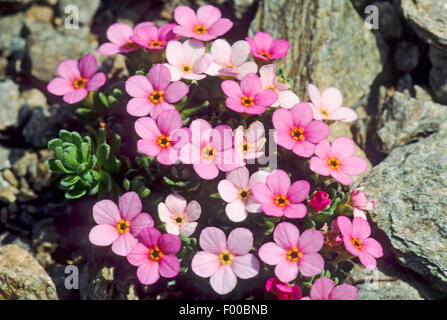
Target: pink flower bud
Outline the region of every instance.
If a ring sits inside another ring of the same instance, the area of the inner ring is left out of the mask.
[[[331,200],[326,192],[322,191],[316,191],[312,197],[309,202],[309,204],[316,212],[320,211],[324,209],[330,204]]]
[[[292,287],[286,283],[282,282],[277,278],[270,278],[266,283],[265,288],[267,292],[271,292],[275,294],[278,298],[280,300],[300,300],[302,296],[302,294],[300,288],[295,283]]]

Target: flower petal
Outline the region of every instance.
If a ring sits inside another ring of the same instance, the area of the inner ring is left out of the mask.
[[[326,278],[320,278],[316,280],[315,281],[310,292],[310,297],[314,300],[328,300],[330,296],[331,292],[334,288],[335,284],[333,280]]]
[[[274,196],[272,192],[267,186],[265,183],[255,183],[251,189],[253,193],[258,202],[262,204],[265,203],[273,203],[273,198]]]
[[[130,115],[138,117],[143,117],[149,114],[154,108],[154,107],[153,103],[148,100],[147,98],[133,98],[128,102],[127,107],[127,111]]]
[[[249,230],[245,228],[236,228],[231,231],[228,237],[227,245],[227,249],[233,254],[239,256],[247,254],[253,247],[253,233]]]
[[[286,259],[286,250],[285,250],[277,245],[277,244],[273,242],[269,242],[264,244],[259,248],[258,253],[258,254],[261,259],[261,260],[270,265],[276,265],[284,261],[288,261]]]
[[[149,214],[145,213],[141,213],[138,215],[132,220],[130,230],[131,228],[131,232],[135,237],[145,228],[150,227],[154,227],[154,222],[152,218]]]
[[[226,80],[221,83],[221,87],[223,91],[227,96],[237,100],[240,99],[243,95],[240,87],[238,83],[234,81],[230,80]]]
[[[128,192],[126,193],[120,197],[119,202],[119,207],[122,217],[130,221],[134,219],[139,213],[141,213],[142,208],[142,204],[140,199],[137,193],[133,192]]]
[[[291,248],[297,248],[299,243],[300,233],[296,226],[288,222],[282,222],[276,225],[273,235],[274,240],[282,249],[287,250]]]
[[[304,180],[298,180],[293,183],[290,187],[287,194],[287,198],[293,203],[297,203],[301,202],[306,199],[306,198],[309,194],[310,188],[310,183]]]
[[[217,35],[217,37],[221,36],[227,32],[232,28],[233,24],[234,23],[230,20],[225,18],[221,18],[223,19],[220,19],[215,23],[208,29],[209,35],[213,35],[214,37],[208,40],[208,41],[215,38]]]
[[[252,254],[246,254],[241,256],[235,256],[232,261],[231,265],[232,269],[236,276],[242,279],[247,279],[255,277],[259,272],[259,262],[257,258]]]
[[[299,246],[298,246],[300,250],[303,254],[315,253],[319,251],[323,247],[324,241],[324,237],[321,232],[316,230],[310,229],[308,229],[301,234],[299,241]]]
[[[64,95],[74,90],[73,83],[65,79],[61,78],[58,77],[50,81],[48,85],[47,86],[47,90],[51,93],[55,95]]]
[[[271,191],[274,195],[287,195],[290,185],[290,179],[287,173],[284,171],[280,169],[275,169],[267,178],[267,185]]]
[[[138,236],[138,238],[145,246],[149,248],[153,248],[158,245],[158,241],[161,236],[161,232],[154,228],[150,227],[151,228],[146,228],[141,231]]]
[[[335,287],[330,294],[329,297],[330,300],[356,300],[358,295],[358,291],[356,287],[351,285],[346,284],[342,284]]]
[[[193,258],[191,263],[191,267],[194,273],[201,277],[207,278],[214,274],[218,269],[220,265],[218,255],[208,252],[204,251],[200,251],[195,254]]]
[[[63,96],[63,101],[69,104],[74,104],[79,102],[86,98],[88,91],[85,89],[76,89],[68,93]]]
[[[276,276],[283,282],[290,282],[296,279],[298,275],[298,263],[286,260],[277,265],[274,270]]]
[[[222,230],[215,227],[208,227],[203,229],[200,235],[199,241],[200,247],[204,250],[215,254],[219,254],[227,248],[226,236]]]
[[[262,84],[260,78],[255,74],[248,74],[241,80],[240,85],[241,90],[243,95],[250,96],[248,97],[253,97],[259,92],[262,90]]]
[[[331,87],[326,89],[325,89],[321,95],[321,105],[323,109],[330,111],[334,110],[342,106],[343,101],[343,97],[341,93],[337,88]]]
[[[352,175],[359,175],[363,173],[368,169],[368,165],[367,161],[363,158],[359,156],[352,156],[341,160],[341,167],[343,171],[347,174]]]
[[[98,68],[97,61],[94,55],[90,53],[91,54],[87,54],[82,57],[79,63],[79,69],[82,77],[85,78],[89,79],[96,73]]]
[[[349,185],[353,183],[353,179],[348,175],[341,170],[332,170],[331,169],[330,174],[333,178],[339,182],[344,185]]]
[[[148,78],[155,90],[158,90],[165,91],[171,81],[171,76],[170,72],[168,68],[162,64],[157,64],[151,68],[148,75]]]
[[[189,88],[185,83],[180,81],[175,81],[177,82],[174,82],[169,85],[164,93],[164,96],[167,102],[172,103],[178,102],[180,100],[189,92]]]
[[[211,287],[219,294],[224,295],[232,291],[235,287],[237,283],[237,279],[235,275],[230,266],[226,265],[227,266],[220,266],[218,270],[211,276],[210,281]]]
[[[93,210],[93,218],[97,224],[107,224],[115,226],[117,222],[121,221],[121,216],[118,208],[114,202],[110,200],[101,200],[94,205]]]
[[[106,81],[106,77],[104,73],[100,72],[98,73],[97,73],[90,78],[87,83],[86,88],[88,91],[92,91],[96,90],[102,86],[103,86]]]
[[[107,246],[112,244],[119,236],[119,234],[115,227],[111,225],[106,224],[102,224],[96,226],[92,228],[89,234],[89,241],[93,244],[99,246]]]
[[[237,200],[239,196],[238,190],[231,181],[225,179],[220,181],[217,187],[220,196],[225,202],[230,203]]]
[[[149,260],[147,260],[144,264],[138,267],[137,272],[137,276],[140,282],[144,285],[149,285],[153,284],[158,281],[159,277],[160,277],[159,272],[159,264],[156,262]]]
[[[148,261],[148,248],[139,242],[130,253],[126,257],[129,263],[134,266],[140,266],[146,262]]]
[[[299,264],[299,269],[302,274],[307,277],[311,277],[321,273],[324,267],[324,260],[320,254],[315,253],[312,253],[308,254],[304,254],[299,261],[298,266]]]
[[[177,6],[174,11],[174,20],[180,25],[190,29],[193,29],[196,24],[197,26],[197,20],[195,12],[190,8],[186,6]]]
[[[78,65],[78,61],[74,59],[67,59],[63,61],[58,65],[58,74],[64,79],[72,83],[77,79],[81,77],[81,74]]]
[[[291,203],[284,208],[283,211],[284,216],[290,219],[302,218],[305,217],[305,216],[307,212],[307,207],[303,204],[301,203],[297,204]]]
[[[345,137],[339,137],[335,139],[334,139],[331,145],[331,155],[339,159],[340,161],[346,158],[350,157],[355,153],[356,147],[356,146],[353,140],[349,138]]]
[[[314,144],[318,143],[327,137],[329,133],[329,126],[325,123],[323,121],[315,120],[311,122],[305,127],[304,134],[306,140]]]
[[[234,201],[231,201],[233,202],[227,204],[225,208],[225,212],[230,220],[234,222],[240,222],[246,219],[247,215],[247,211],[243,200],[238,199]]]
[[[175,255],[169,254],[168,255],[164,255],[161,260],[160,258],[159,265],[159,271],[160,275],[166,278],[172,278],[178,275],[180,268],[180,264],[179,260]]]
[[[328,176],[330,173],[330,169],[326,161],[324,161],[320,158],[316,157],[312,157],[310,160],[310,169],[314,172],[324,176]]]
[[[116,239],[112,245],[112,251],[116,254],[122,256],[127,256],[133,249],[138,243],[138,240],[129,232],[121,234],[117,239]]]
[[[188,204],[185,211],[185,216],[188,221],[194,221],[198,219],[200,217],[202,210],[200,205],[198,201],[193,200],[188,203]]]
[[[153,87],[148,78],[142,75],[135,75],[133,76],[132,76],[127,80],[125,84],[125,88],[128,94],[133,97],[136,98],[144,98],[148,99],[150,93],[154,91]]]

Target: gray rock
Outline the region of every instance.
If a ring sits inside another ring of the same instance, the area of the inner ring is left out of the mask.
[[[361,181],[360,185],[364,185],[366,193],[377,198],[377,206],[370,214],[372,220],[389,238],[393,251],[401,264],[421,275],[436,289],[447,292],[447,123],[443,122],[438,132],[416,143],[395,149]]]
[[[59,0],[59,10],[67,16],[73,13],[70,9],[71,8],[65,9],[69,6],[74,6],[78,9],[79,17],[79,23],[86,25],[90,23],[97,10],[99,7],[101,0]]]
[[[355,285],[358,290],[358,300],[422,300],[424,299],[420,294],[416,287],[409,283],[392,275],[383,273],[381,270],[377,269],[370,271],[358,265],[356,265],[350,274]]]
[[[0,175],[0,203],[10,204],[15,202],[17,198],[19,191],[15,186],[10,185],[8,181],[4,179],[3,175]]]
[[[10,168],[11,164],[9,159],[10,151],[9,149],[5,148],[0,145],[0,170],[4,170],[5,169]]]
[[[402,41],[397,44],[397,47],[394,56],[394,61],[397,69],[403,72],[410,72],[415,69],[418,64],[419,60],[419,56],[420,56],[418,47],[414,44],[406,41]]]
[[[396,92],[385,102],[385,106],[377,127],[378,130],[377,134],[381,143],[381,151],[387,153],[397,147],[415,142],[439,130],[441,123],[447,121],[447,107],[427,100],[418,100],[401,93]]]
[[[344,104],[349,106],[369,92],[370,86],[382,69],[380,52],[374,34],[366,28],[363,20],[356,11],[349,0],[318,0],[312,1],[273,0],[260,2],[256,16],[250,27],[250,36],[259,31],[271,32],[275,39],[287,39],[291,45],[287,58],[283,59],[278,64],[284,71],[287,78],[294,79],[293,88],[302,101],[307,97],[307,84],[312,83],[323,89],[332,86],[339,88],[344,93]]]
[[[6,56],[15,51],[19,51],[24,49],[24,39],[20,35],[23,28],[24,22],[24,17],[23,13],[16,13],[18,14],[7,15],[0,18],[0,31],[1,29],[0,38],[0,51],[5,51],[3,55]]]
[[[96,42],[89,42],[85,30],[81,28],[76,30],[55,30],[49,24],[37,31],[30,34],[27,44],[27,49],[31,62],[31,75],[41,81],[48,82],[57,76],[57,68],[60,62],[69,58],[79,59],[84,54],[95,51],[97,44]]]
[[[4,81],[0,81],[0,130],[4,130],[9,127],[18,127],[18,121],[21,104],[19,89],[18,85],[9,79],[5,79]]]
[[[58,300],[55,286],[52,280],[42,267],[28,252],[16,245],[0,246],[0,300],[6,299],[7,300]]]

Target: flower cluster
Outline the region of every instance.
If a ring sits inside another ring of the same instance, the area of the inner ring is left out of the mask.
[[[376,268],[376,259],[383,255],[381,246],[371,235],[366,213],[376,207],[375,199],[369,200],[362,188],[348,189],[354,182],[353,176],[362,175],[368,168],[368,162],[356,154],[356,144],[351,138],[343,137],[328,141],[330,126],[334,121],[350,122],[358,118],[354,110],[344,106],[341,92],[334,87],[320,91],[312,84],[308,85],[309,102],[301,101],[274,62],[287,56],[290,43],[262,31],[232,44],[222,38],[233,26],[233,22],[222,17],[220,10],[212,5],[203,5],[196,11],[183,5],[174,10],[174,22],[157,27],[153,22],[142,22],[134,27],[121,23],[112,24],[107,31],[108,42],[99,46],[99,52],[107,56],[121,54],[134,57],[137,50],[152,62],[125,80],[124,88],[126,93],[119,108],[128,114],[126,121],[133,123],[126,146],[139,153],[135,159],[126,158],[128,173],[122,178],[119,171],[114,178],[123,180],[124,192],[119,187],[108,198],[122,194],[117,205],[111,200],[100,200],[93,208],[93,218],[97,225],[91,229],[89,240],[96,246],[110,246],[115,254],[126,257],[130,264],[137,267],[136,276],[143,285],[150,285],[162,278],[174,278],[189,267],[198,278],[209,278],[209,284],[216,293],[225,295],[239,289],[236,282],[259,277],[261,272],[271,276],[265,285],[266,294],[272,293],[282,300],[299,300],[356,299],[358,290],[347,282],[352,263],[358,261],[370,270]],[[48,90],[70,104],[78,103],[106,83],[104,73],[97,73],[96,58],[89,53],[78,62],[70,59],[62,62],[58,70],[60,76],[49,83]],[[143,187],[157,190],[158,194],[168,194],[164,201],[152,197],[151,206],[159,215],[144,213],[140,195],[130,190],[134,184],[128,179],[141,171]],[[275,164],[263,168],[261,160],[267,156],[267,145],[271,156],[276,158]],[[106,106],[117,98],[97,93]],[[62,151],[71,154],[71,146],[61,144]],[[193,179],[200,182],[188,189]],[[85,169],[96,170],[95,163]],[[57,169],[58,161],[50,164]]]

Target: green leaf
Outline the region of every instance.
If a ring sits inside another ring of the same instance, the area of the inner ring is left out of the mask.
[[[135,74],[138,75],[145,75],[146,74],[144,70],[145,69],[140,69],[136,71]]]
[[[62,188],[68,188],[77,183],[80,179],[80,177],[76,175],[71,175],[67,176],[60,181],[60,184]]]
[[[212,193],[214,194],[210,194],[209,197],[213,199],[220,199],[220,197],[219,193]]]
[[[110,146],[105,143],[101,144],[97,147],[96,156],[98,160],[100,165],[104,163],[108,160],[109,160],[110,154]]]
[[[109,107],[110,107],[108,100],[105,94],[101,92],[99,92],[98,95],[100,99],[104,106],[108,108]]]
[[[62,145],[62,140],[58,138],[57,138],[50,140],[48,143],[48,148],[54,152],[56,153],[56,149],[57,147],[61,147]]]
[[[66,148],[62,154],[61,160],[65,168],[71,169],[72,170],[76,170],[79,165],[79,164],[76,160],[76,153],[74,158],[73,155],[73,154],[69,152],[65,152]],[[75,150],[77,149],[72,148]]]
[[[130,180],[126,178],[123,180],[123,184],[122,184],[124,189],[127,191],[129,191],[130,187]]]
[[[99,185],[101,189],[108,193],[109,192],[111,192],[112,188],[112,179],[109,173],[105,171],[101,171],[99,174]]]
[[[87,193],[87,189],[82,186],[83,185],[78,183],[75,186],[72,190],[70,190],[65,193],[65,197],[68,199],[76,199],[80,198],[86,194]]]
[[[75,131],[74,131],[71,133],[72,137],[72,143],[79,149],[81,149],[81,145],[83,141],[83,140],[79,133]]]
[[[59,135],[62,141],[65,142],[72,142],[71,138],[72,136],[70,132],[66,130],[60,130],[59,133]]]
[[[138,192],[138,194],[140,197],[141,198],[145,198],[149,196],[150,194],[150,189],[149,189],[146,187],[142,186]]]
[[[102,127],[98,129],[97,134],[97,145],[101,145],[102,144],[107,143],[107,132],[105,128],[103,127]]]
[[[122,91],[120,89],[116,88],[114,88],[112,92],[114,96],[115,95],[122,95]]]
[[[87,169],[88,163],[82,163],[78,165],[76,169],[76,173],[79,175],[80,175],[84,172],[88,170],[85,169]]]
[[[66,173],[73,173],[74,171],[75,170],[70,170],[70,169],[65,167],[60,159],[55,159],[55,161],[54,162],[57,167],[59,167],[59,169]]]
[[[57,163],[56,164],[56,159],[50,159],[46,161],[46,165],[50,171],[54,172],[59,174],[66,173],[64,169],[59,167]]]
[[[76,114],[82,117],[86,117],[91,118],[95,116],[95,112],[88,108],[77,108],[75,111]]]
[[[115,103],[117,100],[113,95],[109,95],[108,98],[108,103],[111,104]]]

